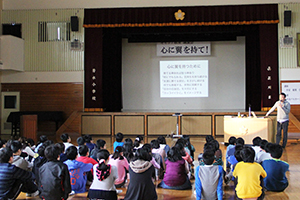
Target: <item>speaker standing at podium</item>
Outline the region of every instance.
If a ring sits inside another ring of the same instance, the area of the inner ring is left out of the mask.
[[[289,120],[290,104],[286,99],[286,95],[285,93],[281,93],[279,96],[279,101],[277,101],[271,109],[267,112],[266,116],[267,116],[277,108],[277,126],[276,143],[279,144],[281,139],[281,133],[283,129],[283,140],[282,147],[285,148],[287,141],[287,136]]]

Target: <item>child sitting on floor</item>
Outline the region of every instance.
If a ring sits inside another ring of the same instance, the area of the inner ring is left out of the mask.
[[[2,148],[0,151],[0,199],[16,199],[20,192],[25,192],[30,196],[36,196],[40,193],[39,192],[36,185],[34,184],[33,180],[33,176],[32,172],[29,172],[19,168],[14,165],[11,164],[13,160],[13,154],[11,149],[7,148]]]
[[[106,149],[106,141],[101,139],[98,139],[96,142],[96,148],[94,148],[90,154],[90,157],[94,159],[96,162],[97,160],[97,155],[100,151],[102,149]]]
[[[68,167],[68,168],[70,175],[71,185],[72,189],[72,193],[82,193],[86,192],[86,187],[87,177],[85,172],[87,172],[91,170],[93,166],[92,164],[86,164],[82,162],[77,161],[76,159],[78,154],[77,152],[77,148],[74,146],[69,146],[71,147],[67,148],[66,153],[68,160],[64,162]]]
[[[222,166],[218,165],[213,165],[214,159],[214,152],[212,151],[205,151],[203,155],[203,161],[205,165],[203,166],[199,166],[196,168],[195,175],[196,200],[207,199],[215,199],[222,200],[223,198],[223,191],[222,187],[223,179],[223,170]]]
[[[109,158],[109,152],[105,149],[101,149],[97,155],[98,164],[94,165],[93,168],[93,173],[94,175],[93,182],[90,187],[88,194],[88,198],[91,199],[116,200],[117,200],[117,197],[116,188],[114,184],[115,181],[118,177],[118,170],[116,166],[111,166],[113,165],[108,164]]]
[[[269,151],[271,155],[272,159],[267,159],[262,162],[262,165],[265,170],[266,171],[268,176],[264,179],[264,187],[269,191],[281,192],[285,190],[287,188],[288,184],[288,180],[286,176],[286,173],[289,169],[289,165],[286,161],[281,161],[280,158],[282,155],[283,149],[281,145],[277,144],[273,144],[269,147]]]
[[[48,162],[42,165],[39,169],[39,188],[41,192],[40,196],[42,199],[51,200],[61,200],[59,199],[65,200],[67,199],[71,190],[70,177],[68,168],[65,164],[60,161],[59,162],[60,152],[61,152],[59,147],[55,145],[49,145],[51,146],[47,146],[44,152],[45,157],[47,158]]]
[[[183,158],[180,152],[180,149],[175,146],[170,149],[167,156],[166,167],[166,171],[164,175],[164,177],[160,184],[157,186],[167,189],[179,190],[190,189],[192,188],[191,183],[188,177],[189,169],[189,167],[187,161],[183,159]]]
[[[257,200],[260,200],[264,198],[264,193],[260,184],[261,184],[260,177],[265,178],[267,175],[265,171],[260,164],[254,162],[255,152],[252,147],[245,147],[241,150],[240,155],[243,160],[243,161],[237,163],[233,172],[233,176],[238,179],[237,180],[236,193],[238,198],[246,199],[251,198],[257,198]]]
[[[113,145],[114,148],[114,152],[117,146],[121,146],[121,148],[124,144],[124,142],[122,142],[124,136],[122,136],[124,135],[120,132],[116,134],[116,140]]]
[[[127,175],[129,168],[129,164],[127,160],[123,155],[123,147],[121,146],[117,146],[114,153],[113,154],[110,158],[108,164],[111,164],[112,166],[116,166],[118,171],[118,177],[115,181],[115,185],[117,188],[122,187],[125,185],[127,179]]]

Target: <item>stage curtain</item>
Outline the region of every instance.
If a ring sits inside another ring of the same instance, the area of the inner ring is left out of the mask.
[[[143,27],[166,26],[204,26],[227,25],[239,25],[262,24],[274,24],[279,23],[278,12],[278,4],[260,4],[258,5],[239,5],[217,6],[205,6],[183,7],[159,7],[137,8],[112,8],[90,9],[85,9],[84,14],[84,27],[88,28],[111,27]],[[174,14],[180,10],[184,13],[184,19],[180,20],[176,20]]]

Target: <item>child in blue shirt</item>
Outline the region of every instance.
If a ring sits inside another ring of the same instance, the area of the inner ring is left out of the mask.
[[[70,146],[66,151],[66,153],[68,160],[64,162],[68,167],[68,168],[70,175],[70,180],[72,191],[72,193],[82,193],[86,192],[86,185],[87,179],[86,172],[90,171],[92,169],[93,165],[90,163],[86,164],[82,162],[77,161],[76,159],[78,154],[77,149],[75,146]]]
[[[281,145],[277,144],[273,144],[269,146],[269,151],[271,155],[272,159],[267,159],[262,162],[263,169],[267,172],[267,176],[268,177],[264,178],[264,188],[265,188],[269,191],[281,192],[285,190],[287,188],[288,184],[288,180],[286,176],[286,173],[289,169],[289,165],[286,161],[281,161],[280,158],[282,155],[283,149]]]
[[[85,145],[89,148],[89,152],[92,152],[93,149],[96,148],[96,144],[94,144],[92,137],[93,136],[88,135],[84,135]]]
[[[226,151],[226,168],[229,169],[230,169],[230,164],[228,162],[229,156],[232,156],[234,153],[234,152],[230,155],[229,152],[233,151],[230,149],[234,149],[236,144],[236,137],[232,136],[231,136],[228,141],[228,145]]]
[[[124,142],[122,142],[124,135],[123,134],[119,132],[119,133],[116,134],[116,140],[113,145],[114,149],[115,152],[116,147],[119,146],[123,146],[124,144]]]

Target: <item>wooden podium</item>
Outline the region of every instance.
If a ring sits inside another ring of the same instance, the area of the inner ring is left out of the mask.
[[[272,120],[269,118],[241,118],[228,116],[224,116],[224,142],[228,142],[228,140],[231,136],[235,136],[236,138],[241,137],[245,140],[245,144],[252,144],[252,139],[258,136],[259,136],[263,139],[269,140],[267,141],[270,142],[274,142],[274,134]]]
[[[24,137],[33,139],[36,143],[37,141],[37,115],[22,115],[20,121],[20,135]]]

